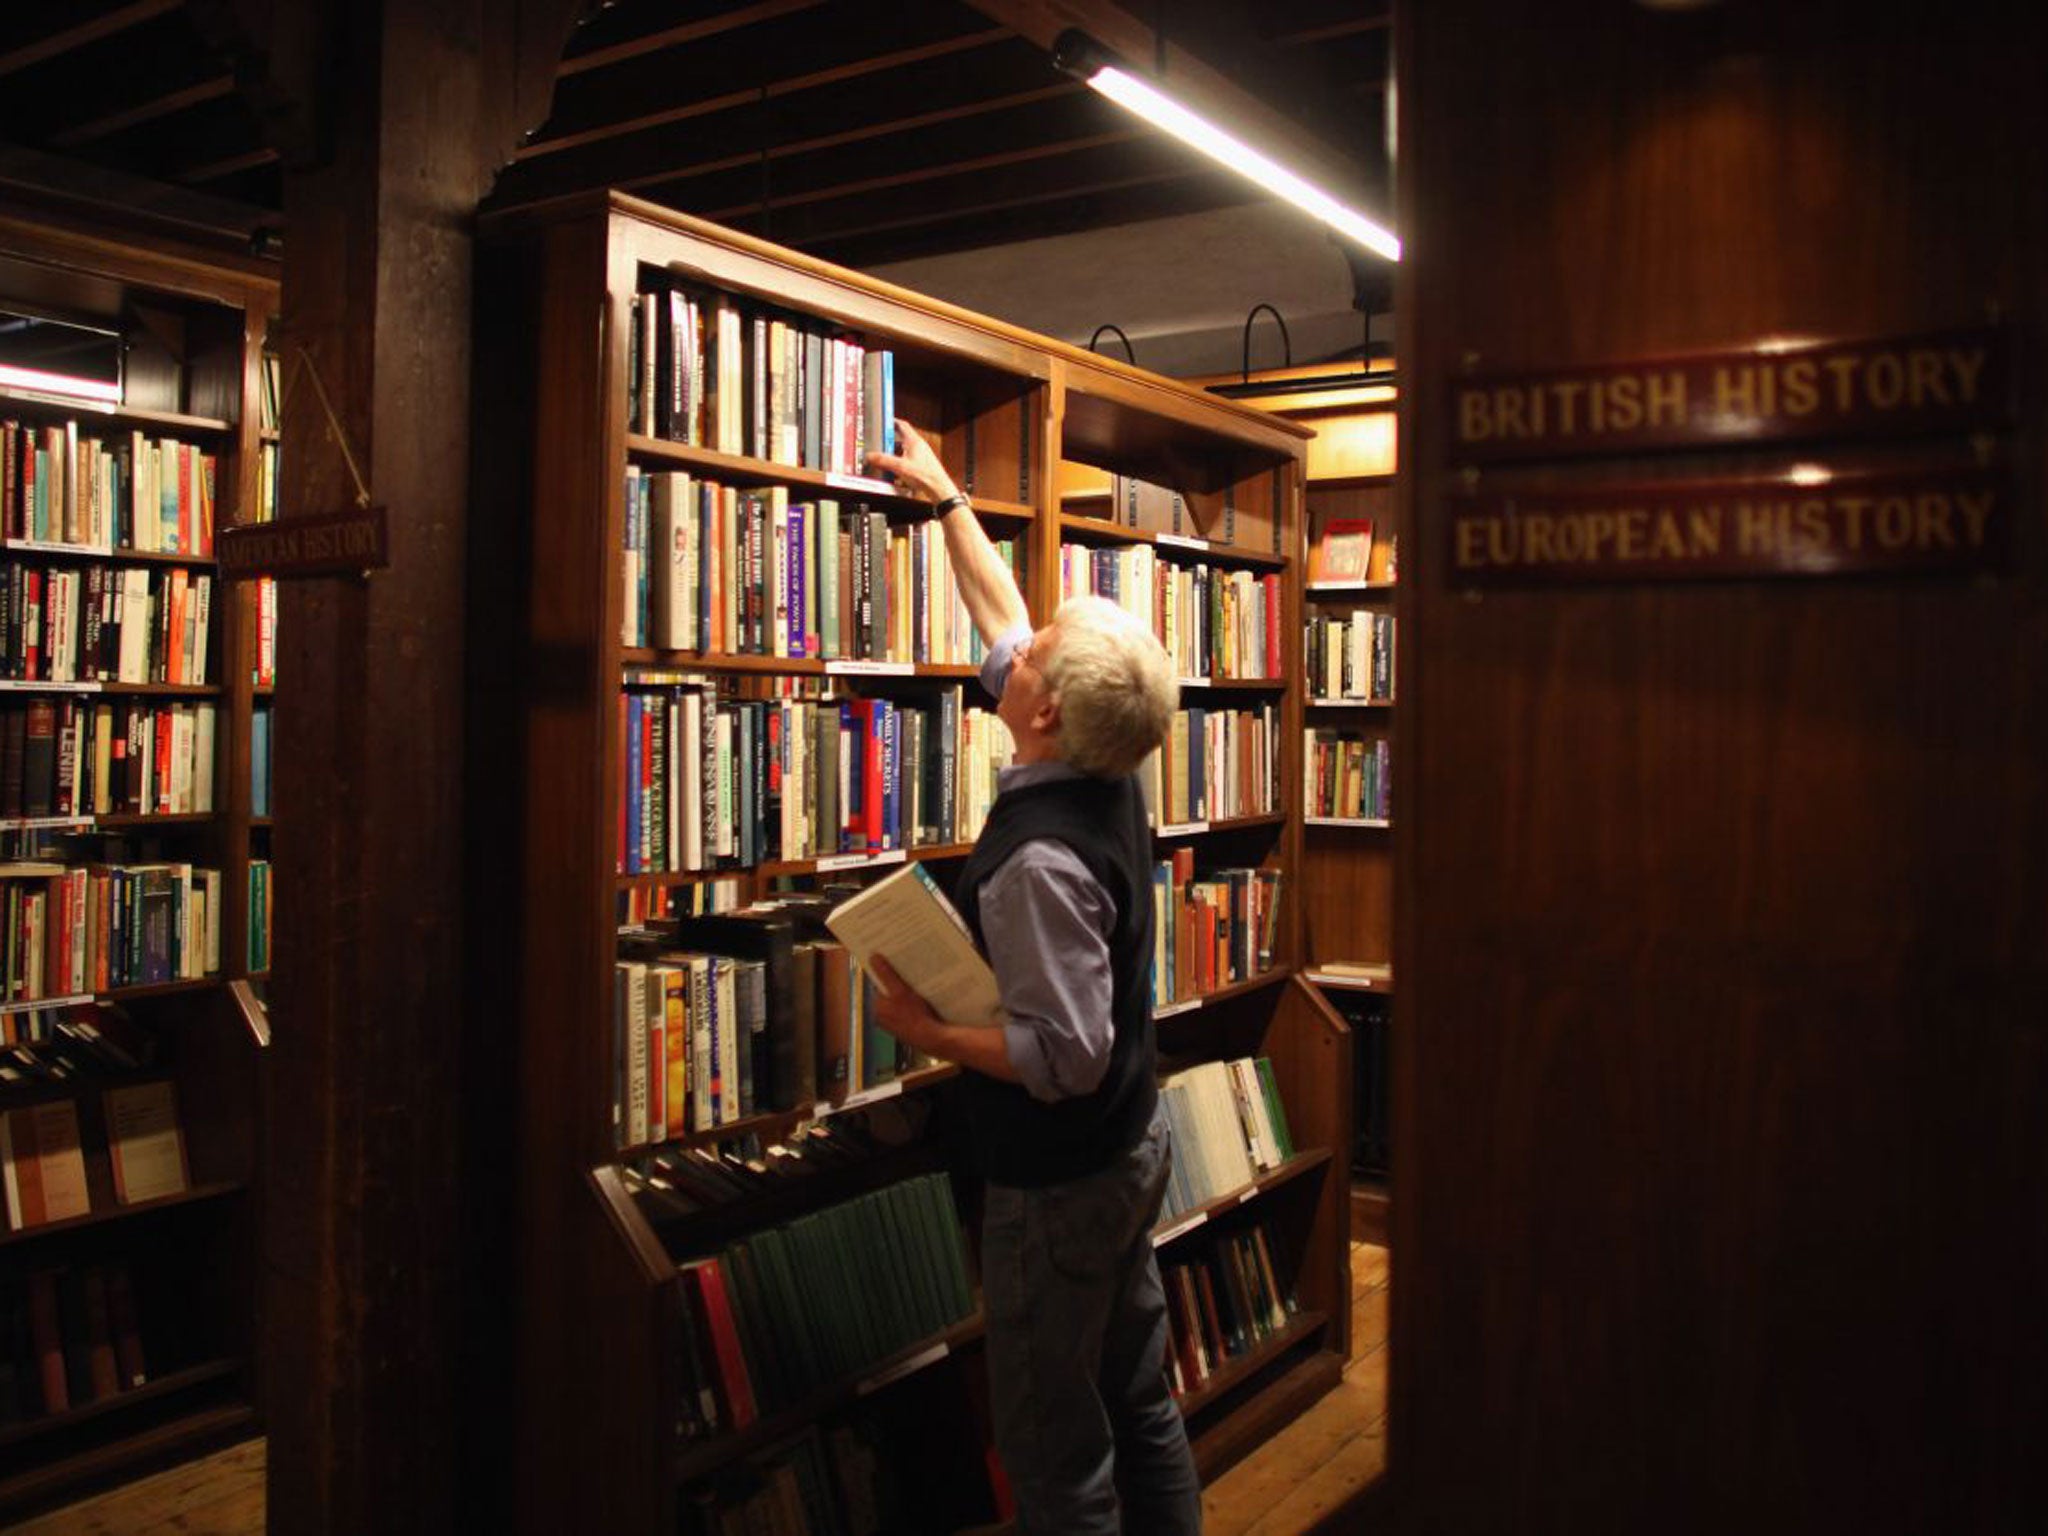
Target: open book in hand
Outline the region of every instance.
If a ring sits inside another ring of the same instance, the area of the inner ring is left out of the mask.
[[[958,1024],[996,1026],[1006,1022],[993,972],[976,948],[960,914],[920,864],[910,864],[842,902],[826,918],[828,928],[865,967],[877,953],[887,960],[942,1020]]]

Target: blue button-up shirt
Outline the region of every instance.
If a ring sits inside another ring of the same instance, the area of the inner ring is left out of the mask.
[[[1112,897],[1071,848],[1057,839],[1041,838],[1022,843],[984,883],[980,897],[981,926],[1009,1022],[1005,1028],[1006,1054],[1028,1092],[1044,1102],[1093,1091],[1107,1069],[1113,1041],[1110,939],[1116,916]],[[980,679],[991,696],[1000,700],[1015,651],[1033,632],[1020,625],[996,640],[984,661]],[[999,772],[998,793],[1084,775],[1065,762],[1010,765]]]

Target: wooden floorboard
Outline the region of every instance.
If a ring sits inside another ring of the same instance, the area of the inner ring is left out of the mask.
[[[12,1527],[13,1536],[260,1536],[264,1529],[264,1441],[252,1439]]]
[[[1287,1428],[1245,1457],[1204,1491],[1206,1536],[1289,1536],[1312,1529],[1353,1504],[1384,1471],[1386,1446],[1388,1250],[1373,1244],[1352,1244],[1353,1353],[1340,1384]],[[252,1440],[14,1527],[14,1536],[260,1536],[264,1529],[264,1441]]]

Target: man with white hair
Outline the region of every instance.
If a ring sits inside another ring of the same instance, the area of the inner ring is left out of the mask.
[[[996,1030],[942,1020],[882,961],[875,1010],[880,1024],[912,1047],[962,1066],[969,1122],[987,1184],[981,1243],[989,1373],[997,1445],[1016,1500],[1020,1533],[1199,1532],[1200,1492],[1181,1415],[1167,1387],[1168,1311],[1150,1236],[1168,1177],[1170,1145],[1158,1098],[1149,979],[1153,933],[1151,836],[1135,770],[1166,736],[1178,698],[1171,662],[1157,639],[1131,616],[1104,599],[1072,599],[1034,633],[1020,589],[935,453],[912,426],[898,421],[899,454],[869,454],[869,464],[937,507],[962,600],[990,648],[981,676],[1016,744],[986,824],[958,879],[955,900],[995,973],[1009,1023]]]

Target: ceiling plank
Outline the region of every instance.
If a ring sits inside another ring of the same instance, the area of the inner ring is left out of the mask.
[[[704,162],[722,162],[734,156],[782,158],[816,142],[825,129],[849,142],[901,132],[904,122],[930,114],[987,115],[1019,103],[1054,97],[1081,99],[1089,95],[1044,66],[1041,54],[1006,34],[999,47],[948,56],[922,57],[882,76],[838,77],[800,91],[728,92],[694,121],[671,122],[569,152],[521,160],[503,172],[494,195],[497,206],[528,202],[603,185],[641,185],[682,174]]]
[[[1257,98],[1167,36],[1162,47],[1159,32],[1112,0],[965,0],[973,8],[1050,52],[1064,30],[1078,29],[1149,78],[1167,82],[1176,98],[1192,109],[1210,117],[1338,195],[1359,191],[1364,183],[1359,162]]]
[[[752,5],[563,59],[557,72],[558,78],[565,78],[772,19],[818,7],[826,0],[764,0]]]
[[[183,0],[135,0],[135,2],[19,48],[0,53],[0,77],[4,77],[126,30],[143,22],[178,9]]]
[[[723,167],[700,175],[653,180],[637,187],[643,194],[696,212],[755,202],[772,207],[847,197],[852,187],[877,191],[877,177],[896,188],[956,177],[962,167],[975,165],[992,156],[1059,157],[1060,147],[1088,143],[1144,144],[1170,160],[1181,158],[1175,147],[1080,92],[957,119],[944,131],[907,131],[882,140],[864,140],[823,147],[776,161],[735,154]]]
[[[1072,87],[1057,84],[1034,91],[1021,92],[1007,97],[977,101],[784,144],[760,152],[749,151],[686,167],[675,167],[612,183],[627,190],[670,183],[714,172],[820,152],[898,133],[916,132],[945,123],[1072,94]]]
[[[1039,144],[941,165],[881,175],[777,197],[770,202],[757,201],[713,211],[704,216],[713,222],[722,222],[771,207],[780,210],[815,202],[863,196],[947,177],[978,174],[1103,147],[1129,143],[1141,137],[1134,131],[1101,134],[1064,142]]]
[[[271,164],[279,159],[278,151],[267,146],[247,152],[226,157],[201,165],[179,169],[173,178],[182,184],[195,185],[224,178],[242,171]]]
[[[1338,21],[1274,34],[1271,39],[1275,46],[1292,47],[1389,30],[1391,25],[1390,19],[1383,17],[1364,17]]]
[[[231,94],[234,87],[232,75],[222,75],[180,90],[162,95],[115,113],[65,129],[49,136],[48,143],[51,147],[69,149],[101,139],[131,127],[158,119]]]
[[[764,83],[758,87],[724,92],[630,119],[599,125],[583,131],[539,138],[521,147],[515,159],[523,161],[669,125],[764,99],[773,99],[841,81],[856,79],[1006,41],[1010,34],[998,27],[962,36],[841,63]]]

